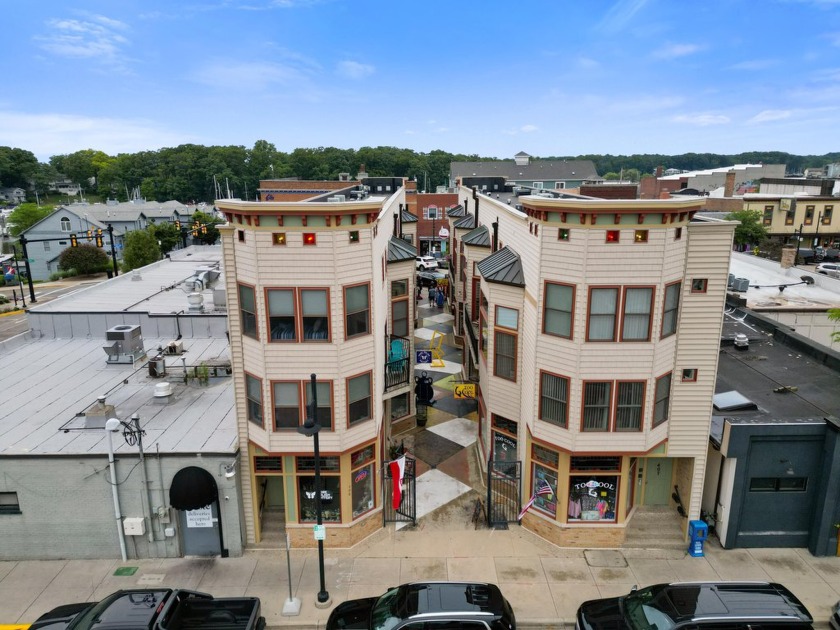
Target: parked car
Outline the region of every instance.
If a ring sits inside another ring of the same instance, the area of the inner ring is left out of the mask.
[[[337,606],[330,615],[326,626],[327,630],[353,629],[378,630],[393,630],[422,628],[493,630],[515,630],[515,619],[513,610],[496,585],[487,583],[445,582],[424,582],[407,584],[390,589],[382,596],[347,601]]]
[[[840,272],[840,263],[821,263],[816,266],[815,272],[827,275],[832,275],[828,272],[834,271],[835,272]]]
[[[426,271],[432,269],[436,269],[438,266],[438,262],[434,257],[430,256],[416,256],[416,269]]]
[[[785,587],[777,583],[757,582],[686,582],[682,583],[659,584],[640,589],[635,588],[626,596],[586,601],[577,610],[576,628],[583,630],[656,628],[660,630],[686,628],[726,628],[730,629],[767,628],[803,629],[812,627],[813,618],[804,605]]]
[[[163,630],[184,630],[196,628],[223,628],[227,630],[263,630],[266,621],[261,615],[260,599],[253,597],[215,598],[209,594],[185,590],[160,588],[117,591],[98,602],[88,602],[63,605],[51,610],[40,617],[30,626],[28,630],[91,630],[95,628],[113,628]]]
[[[840,630],[840,601],[839,601],[833,605],[832,610],[832,615],[830,619],[830,625],[833,630]]]

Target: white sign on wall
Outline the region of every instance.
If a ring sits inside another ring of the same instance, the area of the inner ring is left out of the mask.
[[[214,520],[212,516],[212,510],[210,506],[194,510],[186,511],[186,526],[189,528],[212,528]]]

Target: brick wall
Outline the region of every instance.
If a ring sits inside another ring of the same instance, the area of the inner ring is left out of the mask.
[[[326,524],[326,538],[324,542],[324,548],[350,548],[382,528],[382,516],[381,509],[376,509],[362,520],[348,526],[344,526],[336,524]],[[302,525],[288,524],[287,530],[292,548],[317,548],[317,542],[314,537],[312,524]]]
[[[590,548],[617,548],[624,542],[625,527],[610,525],[604,525],[587,527],[583,526],[567,527],[553,523],[542,517],[529,512],[522,518],[522,524],[525,528],[546,540],[558,546],[565,547]]]

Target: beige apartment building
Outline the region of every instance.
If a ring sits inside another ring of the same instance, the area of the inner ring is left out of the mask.
[[[703,206],[703,198],[655,200],[607,200],[537,196],[495,198],[460,187],[460,207],[448,211],[453,259],[450,273],[457,332],[464,337],[464,375],[478,384],[480,458],[496,475],[505,476],[511,462],[522,462],[522,502],[534,495],[534,504],[521,523],[555,544],[577,546],[618,546],[637,506],[677,506],[673,496],[680,496],[685,521],[699,518],[734,222],[707,220],[694,216]]]
[[[243,504],[247,543],[257,543],[265,538],[266,514],[281,512],[293,546],[314,546],[312,527],[316,520],[313,439],[297,432],[306,419],[309,406],[316,398],[321,460],[323,520],[330,530],[328,546],[349,547],[382,526],[381,501],[381,469],[387,459],[390,421],[412,415],[413,364],[411,355],[414,315],[415,248],[400,236],[403,215],[407,215],[403,182],[400,178],[377,178],[295,201],[259,201],[219,200],[216,205],[229,221],[221,230],[227,285],[231,353],[235,382],[237,423],[242,451]],[[314,398],[310,377],[316,375]]]
[[[448,210],[451,300],[465,359],[461,379],[478,384],[477,454],[482,466],[504,476],[513,462],[521,472],[521,504],[540,490],[521,524],[560,545],[616,546],[638,506],[676,506],[672,495],[679,494],[687,520],[699,517],[722,318],[734,223],[696,218],[704,199],[630,200],[529,196],[503,199],[459,188],[460,205]],[[313,439],[299,433],[313,398],[310,377],[315,374],[321,460],[323,517],[329,528],[328,546],[350,546],[383,526],[383,467],[390,457],[392,422],[413,416],[413,359],[416,217],[407,211],[404,183],[400,178],[375,178],[296,201],[216,201],[229,223],[221,228],[227,288],[230,335],[241,458],[245,531],[248,544],[264,541],[266,516],[279,510],[294,546],[312,546],[315,517]]]

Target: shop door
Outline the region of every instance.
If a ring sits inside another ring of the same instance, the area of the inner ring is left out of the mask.
[[[643,504],[648,506],[663,505],[668,505],[670,500],[672,489],[672,460],[667,458],[647,458],[645,461],[645,473],[644,496]]]
[[[218,504],[215,502],[208,506],[194,510],[179,510],[180,529],[182,533],[183,545],[183,556],[217,556],[221,555],[218,510]]]

